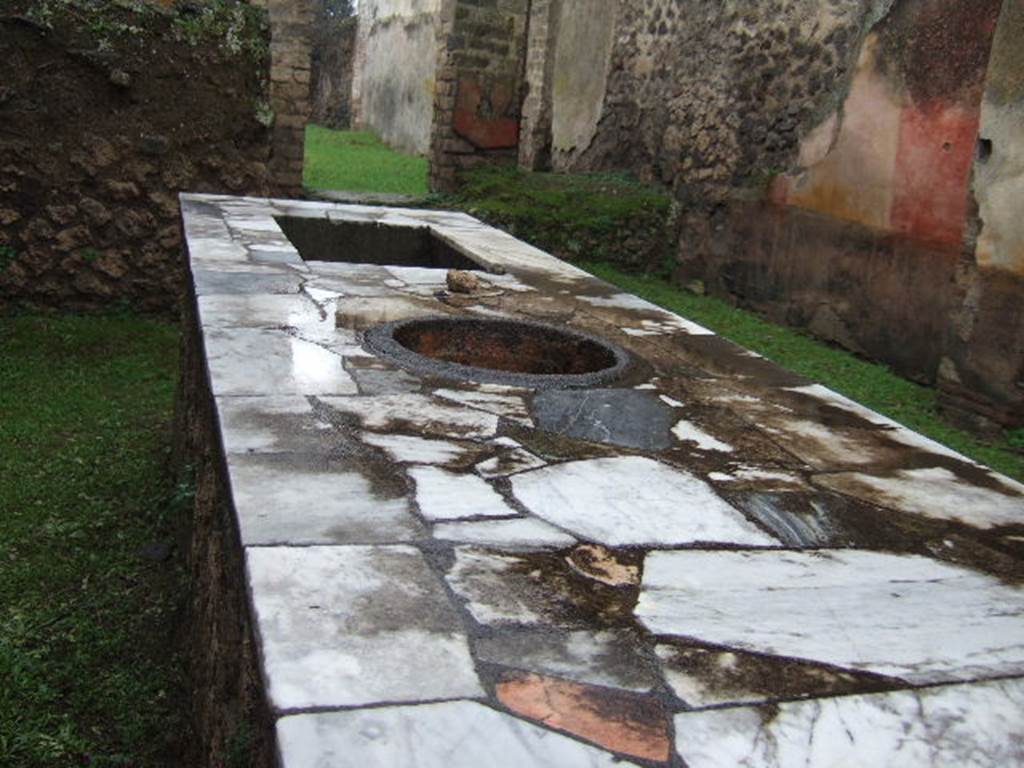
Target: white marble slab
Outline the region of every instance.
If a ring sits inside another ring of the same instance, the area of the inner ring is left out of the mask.
[[[443,403],[425,395],[410,393],[388,396],[345,398],[323,397],[324,402],[337,410],[357,416],[366,429],[436,435],[459,438],[483,439],[495,436],[499,420],[496,415]]]
[[[511,480],[515,496],[531,511],[542,518],[585,539],[612,546],[644,545],[669,546],[706,542],[770,546],[778,542],[761,531],[714,493],[706,483],[691,475],[643,457],[617,457],[566,463],[513,476]]]
[[[978,465],[974,461],[953,450],[902,425],[890,418],[874,411],[820,384],[789,388],[788,391],[799,393],[816,399],[825,404],[844,409],[874,424],[886,427],[890,430],[887,434],[890,438],[907,446],[938,455],[956,459],[967,464]]]
[[[432,521],[457,520],[478,517],[510,517],[518,514],[487,482],[474,475],[453,473],[436,467],[411,467],[409,474],[416,484],[415,496],[422,517]]]
[[[320,308],[309,297],[302,295],[253,294],[249,295],[218,295],[199,297],[198,302],[200,319],[205,327],[235,328],[239,327],[258,328],[278,328],[284,326],[299,328],[328,324],[333,332],[333,317],[325,318]]]
[[[532,584],[526,572],[524,559],[511,555],[503,555],[471,547],[460,547],[455,549],[455,561],[446,578],[452,590],[466,601],[466,607],[476,621],[484,625],[515,623],[530,625],[544,623],[551,617],[541,585]]]
[[[729,484],[730,489],[751,489],[761,491],[802,491],[809,490],[810,486],[795,472],[747,465],[740,465],[733,468],[728,472],[715,472],[709,473],[708,478],[717,483]]]
[[[860,473],[845,473],[818,475],[811,480],[816,485],[867,501],[874,504],[936,519],[958,521],[982,529],[1008,525],[1024,525],[1024,486],[994,474],[990,478],[991,488],[967,482],[947,469],[937,468],[899,470],[887,475]]]
[[[377,324],[420,317],[430,317],[438,314],[440,306],[436,301],[416,297],[393,294],[389,296],[361,297],[343,297],[338,300],[335,313],[337,327],[361,331]]]
[[[933,768],[1006,768],[1024,765],[1024,682],[1018,679],[1003,681],[778,704],[770,710],[753,708],[726,709],[678,714],[675,719],[677,751],[690,768],[838,768],[842,767]]]
[[[475,697],[483,695],[461,625],[437,579],[418,550],[409,547],[315,546],[311,547],[258,547],[246,549],[248,573],[269,698],[277,711]]]
[[[604,751],[474,702],[460,701],[342,712],[298,715],[283,718],[278,722],[277,731],[283,768],[338,768],[345,766],[364,768],[627,768],[630,764]]]
[[[434,526],[433,534],[435,539],[484,546],[500,550],[539,549],[563,549],[574,545],[576,541],[573,537],[547,524],[532,518],[518,518],[509,520],[498,520],[444,523]]]
[[[230,454],[228,458],[229,477],[243,545],[292,544],[312,544],[397,543],[425,537],[423,528],[409,510],[409,502],[404,496],[384,495],[374,485],[370,478],[340,462],[309,456],[256,454],[252,455]]]
[[[393,461],[400,463],[443,465],[457,461],[468,453],[468,447],[449,441],[428,439],[409,435],[391,434],[382,434],[367,432],[361,437],[364,443],[383,449]]]
[[[214,395],[330,395],[353,394],[357,392],[356,384],[344,369],[341,357],[313,343],[293,337],[281,331],[244,328],[206,328],[204,338],[212,388]]]
[[[701,642],[760,653],[815,661],[920,683],[935,683],[1024,673],[1024,588],[1009,586],[989,576],[922,557],[853,550],[825,550],[807,553],[784,551],[712,552],[691,551],[653,552],[646,557],[641,593],[635,612],[642,623],[656,635],[691,638]]]

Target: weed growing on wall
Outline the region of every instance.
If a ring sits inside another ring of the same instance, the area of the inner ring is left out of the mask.
[[[172,21],[172,33],[176,42],[184,43],[193,47],[211,42],[232,55],[245,55],[261,63],[268,54],[269,24],[266,11],[251,4],[234,0],[198,0],[168,9],[144,0],[37,0],[26,9],[25,18],[41,28],[52,29],[61,21],[73,23],[77,28],[91,32],[98,52],[115,51],[144,34],[146,19],[158,14],[169,15]]]
[[[234,55],[244,54],[258,61],[262,61],[268,53],[267,39],[268,19],[265,11],[252,5],[224,0],[208,0],[200,5],[179,12],[173,20],[176,40],[195,46],[203,42],[214,41],[226,51]]]

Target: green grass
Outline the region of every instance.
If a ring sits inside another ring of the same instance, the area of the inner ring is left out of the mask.
[[[427,162],[425,158],[396,152],[379,141],[372,133],[336,131],[310,124],[306,130],[304,169],[304,183],[306,187],[316,189],[427,195]]]
[[[165,469],[177,365],[177,330],[174,326],[127,316],[90,318],[23,315],[0,320],[0,706],[0,764],[6,768],[46,768],[50,766],[143,767],[161,765],[181,728],[179,700],[181,660],[174,654],[170,639],[182,581],[175,557],[162,563],[138,556],[143,546],[169,540],[176,507],[174,489]],[[187,502],[187,488],[177,495],[177,508]]]
[[[1011,450],[1016,433],[1003,445],[984,443],[944,421],[937,410],[935,390],[903,379],[884,367],[823,343],[792,329],[772,324],[749,312],[739,310],[716,298],[695,295],[677,288],[660,277],[629,274],[610,264],[589,262],[578,265],[602,279],[699,323],[747,348],[757,352],[793,371],[822,383],[850,398],[997,470],[1019,480],[1024,480],[1024,456]]]

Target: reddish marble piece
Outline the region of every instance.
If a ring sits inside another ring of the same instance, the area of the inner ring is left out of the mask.
[[[602,688],[535,674],[521,674],[497,684],[497,695],[502,704],[515,713],[592,742],[615,752],[653,761],[668,761],[671,746],[667,718],[660,704],[650,697]]]

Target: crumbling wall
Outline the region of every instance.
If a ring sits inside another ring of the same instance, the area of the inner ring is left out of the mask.
[[[446,191],[456,188],[460,171],[496,161],[515,161],[518,151],[521,110],[524,94],[524,70],[527,48],[527,30],[531,0],[443,0],[440,15],[437,77],[430,151],[430,181],[432,189]]]
[[[174,312],[182,283],[177,193],[183,190],[260,194],[267,190],[268,131],[260,119],[268,115],[266,90],[267,30],[265,16],[247,6],[223,6],[211,17],[199,3],[184,9],[143,6],[133,9],[107,4],[80,5],[42,0],[15,0],[0,7],[0,308],[23,305],[75,310],[100,308],[118,302],[134,309]]]
[[[977,428],[997,424],[1024,425],[1024,215],[1024,4],[1010,0],[1004,2],[992,48],[980,117],[980,128],[973,174],[973,195],[977,205],[977,249],[962,262],[958,275],[959,307],[947,331],[945,352],[939,371],[940,402],[948,413]]]
[[[969,208],[969,188],[988,53],[1000,2],[985,0],[967,6],[952,0],[899,0],[878,17],[871,13],[841,100],[825,100],[799,124],[791,154],[778,157],[786,172],[765,174],[766,194],[750,186],[755,203],[744,201],[731,189],[720,210],[712,210],[712,228],[700,220],[707,210],[697,205],[680,246],[681,273],[705,280],[708,288],[889,365],[904,375],[933,384],[943,353],[949,317],[958,308],[957,273],[962,260],[974,251]],[[772,205],[755,204],[766,196]]]
[[[438,59],[438,34],[441,0],[361,0],[358,13],[357,60],[353,85],[354,125],[372,130],[388,145],[410,152],[424,154],[429,150],[434,106],[435,72]]]
[[[532,8],[520,164],[531,169],[582,171],[624,169],[674,190],[680,225],[677,277],[892,366],[904,375],[941,386],[946,406],[980,424],[1024,424],[1022,326],[1020,181],[1022,176],[1021,5],[1017,0],[770,0],[764,3],[639,0],[632,2],[537,0]]]

